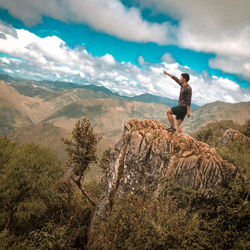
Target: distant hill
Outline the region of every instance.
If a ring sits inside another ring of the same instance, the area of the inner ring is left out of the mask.
[[[176,106],[178,104],[178,100],[172,99],[165,97],[157,96],[149,94],[143,94],[141,95],[140,95],[132,97],[128,97],[127,99],[136,101],[148,103],[152,102],[162,104],[164,104],[171,107],[174,106]],[[193,103],[191,105],[191,110],[194,110],[201,107]]]
[[[42,146],[48,147],[54,152],[62,159],[67,159],[64,145],[61,139],[63,137],[69,137],[70,133],[63,129],[55,126],[53,124],[47,123],[41,123],[39,124],[35,124],[28,126],[17,128],[8,133],[7,136],[10,139],[18,142],[22,144],[26,143],[30,143],[33,142]]]
[[[24,103],[26,98],[17,93],[14,88],[13,88],[2,81],[0,81],[0,135],[6,133],[15,127],[21,126],[25,126],[33,123],[29,116],[28,111],[24,105],[22,104]]]
[[[164,104],[170,107],[177,105],[177,100],[165,97],[157,96],[149,94],[144,94],[132,97],[122,96],[102,86],[77,84],[69,82],[51,81],[37,81],[15,78],[9,76],[0,74],[0,80],[2,80],[10,83],[19,93],[24,95],[33,97],[39,95],[40,97],[44,97],[47,95],[51,96],[56,94],[54,93],[60,93],[59,90],[70,90],[77,89],[80,91],[81,89],[90,90],[102,97],[106,97],[109,96],[121,98],[127,100],[133,101],[137,101],[147,103],[154,102],[152,103]],[[191,104],[191,110],[197,109],[199,106],[195,104]],[[49,90],[53,90],[53,92],[49,93]]]
[[[188,120],[186,117],[183,123],[183,129],[185,132],[189,132],[193,131],[197,129],[201,126],[209,122],[213,121],[228,120],[232,120],[232,121],[241,125],[245,123],[245,121],[249,119],[250,117],[250,102],[246,102],[236,103],[234,104],[217,101],[217,102],[207,104],[191,112],[191,116]]]
[[[42,81],[43,82],[21,79],[17,79],[2,75],[0,77],[5,78],[8,82],[0,81],[0,134],[7,134],[12,129],[35,124],[48,122],[69,132],[71,132],[76,121],[85,116],[90,120],[97,132],[104,136],[114,139],[118,137],[123,129],[124,123],[133,118],[142,119],[155,119],[167,124],[169,124],[166,115],[166,111],[169,106],[176,105],[176,100],[147,94],[134,97],[122,97],[103,87],[97,86],[85,86],[69,83]],[[250,102],[239,103],[233,104],[221,102],[213,102],[200,107],[194,106],[189,119],[185,118],[183,125],[183,131],[189,133],[194,131],[202,125],[210,121],[231,120],[237,123],[242,124],[250,117]]]
[[[13,119],[9,119],[6,125],[7,113],[2,112],[1,127],[4,127],[2,134],[6,133],[14,128],[35,124],[42,122],[49,122],[68,131],[72,131],[75,122],[85,116],[89,119],[100,134],[111,137],[115,137],[122,131],[124,123],[128,120],[137,117],[141,119],[150,118],[162,120],[166,119],[165,111],[169,107],[163,104],[151,103],[145,103],[128,100],[114,96],[101,92],[96,92],[90,89],[83,89],[53,90],[32,84],[31,85],[22,83],[18,84],[17,83],[11,84],[1,81],[2,96],[0,98],[0,102],[5,103],[7,107],[12,107],[15,102],[16,111],[13,115]],[[15,121],[20,117],[27,119],[19,122]]]
[[[57,126],[64,128],[69,131],[73,130],[72,129],[72,125],[79,119],[84,116],[88,118],[96,129],[99,134],[109,137],[115,137],[122,132],[124,123],[128,120],[133,118],[146,119],[153,118],[151,119],[166,120],[165,113],[167,106],[165,105],[153,103],[144,103],[132,101],[126,101],[122,99],[114,98],[97,98],[95,99],[86,99],[78,100],[67,105],[66,105],[61,109],[54,113],[42,122],[51,122]]]
[[[223,135],[226,130],[230,128],[236,130],[240,131],[242,134],[244,131],[244,126],[234,122],[231,120],[221,120],[219,121],[211,121],[204,124],[196,130],[190,133],[191,136],[195,138],[197,138],[198,135],[200,135],[205,132],[210,131],[210,136],[212,136],[214,140],[214,141],[218,141]]]
[[[65,150],[65,146],[61,139],[64,138],[70,138],[72,133],[61,128],[55,126],[51,123],[41,123],[39,124],[35,124],[19,128],[14,129],[7,134],[7,137],[12,140],[18,142],[22,144],[29,143],[33,142],[42,146],[50,148],[51,150],[59,156],[61,160],[65,161],[67,159],[67,155]],[[103,137],[97,146],[97,152],[99,157],[105,149],[114,145],[114,141],[107,138]]]

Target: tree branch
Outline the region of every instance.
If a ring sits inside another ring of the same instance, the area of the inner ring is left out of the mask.
[[[97,205],[96,204],[89,196],[87,193],[82,187],[79,181],[76,181],[72,176],[71,178],[73,181],[78,187],[82,193],[87,199],[91,204],[93,206]]]

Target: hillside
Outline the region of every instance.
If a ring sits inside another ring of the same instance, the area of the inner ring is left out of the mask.
[[[189,132],[193,131],[197,129],[201,126],[208,122],[214,121],[227,120],[231,120],[236,123],[242,125],[246,122],[245,121],[249,119],[250,115],[250,102],[234,103],[236,104],[227,103],[218,101],[216,102],[207,104],[191,112],[191,116],[188,120],[186,117],[183,123],[183,131],[185,132]]]
[[[147,103],[154,102],[152,103],[164,104],[168,106],[173,106],[177,104],[177,100],[165,97],[157,96],[150,94],[143,94],[136,96],[131,97],[125,96],[121,96],[102,86],[90,85],[81,84],[77,84],[69,82],[49,81],[38,81],[22,79],[17,78],[13,78],[9,76],[0,74],[0,78],[4,81],[8,82],[20,93],[27,96],[32,96],[39,95],[40,97],[48,95],[48,91],[51,90],[49,94],[58,92],[60,90],[65,90],[69,91],[70,90],[77,89],[77,91],[85,90],[85,91],[82,91],[91,95],[92,97],[91,92],[95,94],[95,98],[100,97],[117,97],[126,100],[133,101],[137,101]],[[197,109],[199,106],[193,103],[192,102],[191,110]],[[90,92],[86,91],[87,90],[90,90]]]
[[[209,131],[211,136],[218,141],[222,136],[226,130],[230,128],[233,129],[243,132],[244,130],[244,126],[241,125],[232,121],[233,120],[223,120],[219,121],[211,121],[204,124],[196,130],[190,133],[191,136],[196,138],[200,136],[201,136]]]
[[[44,120],[44,122],[51,122],[57,126],[65,129],[71,131],[75,122],[79,119],[84,116],[88,118],[98,133],[105,136],[110,137],[115,137],[120,134],[123,128],[123,124],[129,119],[138,117],[147,119],[152,118],[157,119],[164,120],[164,115],[167,108],[165,105],[163,105],[152,103],[147,104],[133,101],[126,101],[115,98],[107,98],[103,99],[101,98],[95,99],[85,99],[70,103]]]
[[[6,133],[15,127],[28,125],[33,123],[29,116],[28,111],[24,104],[26,100],[26,98],[17,93],[13,88],[2,81],[0,81],[0,134],[4,134]]]
[[[178,100],[172,99],[165,97],[157,96],[149,94],[144,94],[136,96],[132,97],[126,99],[131,100],[142,102],[148,103],[152,102],[154,103],[165,104],[170,107],[175,106],[178,104]],[[195,109],[199,108],[199,106],[193,103],[191,105],[191,110],[195,110]]]
[[[65,160],[67,157],[64,149],[65,147],[61,139],[62,137],[67,138],[71,138],[71,133],[61,128],[55,126],[51,123],[39,123],[41,124],[36,124],[20,128],[13,129],[12,131],[7,134],[7,137],[12,140],[16,141],[22,144],[29,143],[33,142],[42,146],[51,148],[62,160]],[[103,151],[109,147],[113,146],[114,143],[115,142],[103,136],[97,147],[97,152],[99,156]]]
[[[0,75],[0,79],[3,78],[9,81],[9,83],[2,81],[0,85],[1,90],[0,97],[0,132],[2,135],[7,133],[13,129],[43,122],[49,122],[56,126],[71,132],[75,122],[85,116],[90,120],[98,133],[114,140],[118,137],[123,128],[123,124],[127,121],[134,118],[143,119],[156,119],[168,125],[166,114],[167,104],[175,105],[176,100],[146,94],[131,98],[118,96],[104,87],[96,86],[79,85],[71,83],[42,81],[42,82],[20,79],[16,79]],[[183,127],[183,131],[187,133],[194,131],[204,124],[211,121],[231,120],[242,125],[250,114],[250,102],[232,104],[220,102],[214,102],[198,108],[195,106],[191,113],[191,117],[184,120]]]

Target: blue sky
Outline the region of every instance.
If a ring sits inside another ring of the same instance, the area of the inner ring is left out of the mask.
[[[234,1],[223,0],[219,1],[212,0],[207,3],[201,0],[121,0],[39,0],[35,1],[25,0],[0,0],[0,72],[13,76],[39,80],[47,79],[51,80],[68,81],[83,84],[92,84],[104,86],[119,94],[131,96],[146,93],[174,98],[178,98],[179,90],[175,82],[162,75],[163,68],[171,73],[179,76],[181,72],[188,72],[191,76],[190,84],[193,89],[193,102],[201,105],[218,100],[230,102],[250,101],[250,95],[250,4],[248,0]]]

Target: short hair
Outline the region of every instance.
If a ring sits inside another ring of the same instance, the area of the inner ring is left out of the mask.
[[[182,73],[181,76],[183,76],[183,77],[186,81],[187,83],[189,81],[190,77],[188,73]]]

